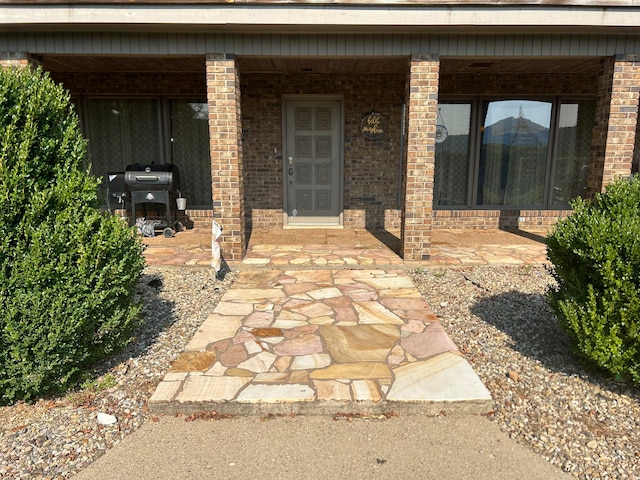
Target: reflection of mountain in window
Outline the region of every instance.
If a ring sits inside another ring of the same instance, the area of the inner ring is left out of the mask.
[[[505,193],[504,203],[515,205],[534,205],[542,203],[544,190],[544,178],[546,162],[546,148],[549,130],[525,118],[524,110],[521,104],[516,124],[516,128],[511,141],[509,152],[509,168]]]
[[[551,112],[551,102],[507,100],[505,101],[488,101],[484,107],[485,114],[480,156],[477,204],[482,205],[540,206],[544,199],[544,186],[547,150]],[[525,107],[533,114],[529,119],[525,114]],[[535,123],[530,118],[536,118]]]

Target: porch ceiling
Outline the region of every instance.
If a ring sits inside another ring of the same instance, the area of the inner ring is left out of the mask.
[[[566,57],[564,58],[547,58],[543,59],[533,58],[508,59],[502,58],[475,58],[453,59],[442,59],[440,71],[444,73],[454,73],[513,74],[573,74],[598,72],[601,58],[595,57]]]
[[[139,57],[117,56],[82,56],[60,55],[45,55],[41,57],[43,69],[55,73],[85,72],[92,73],[173,73],[190,73],[205,72],[205,56],[159,56]]]
[[[238,62],[241,73],[280,73],[337,74],[388,73],[405,73],[407,68],[407,60],[406,56],[384,57],[333,58],[317,57],[291,58],[287,57],[239,57]],[[205,71],[205,58],[201,56],[153,56],[145,57],[45,55],[41,58],[43,68],[54,73],[60,72],[160,73],[196,73]],[[509,74],[567,74],[592,73],[598,70],[600,59],[596,57],[574,57],[538,59],[534,58],[452,58],[442,57],[441,62],[441,74]]]

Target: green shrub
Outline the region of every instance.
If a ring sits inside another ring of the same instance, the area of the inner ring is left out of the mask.
[[[569,334],[575,352],[618,377],[640,384],[640,177],[636,176],[630,180],[620,180],[608,186],[605,193],[596,196],[592,201],[576,200],[571,204],[574,210],[571,216],[559,222],[548,239],[547,253],[552,265],[552,273],[559,285],[548,293],[550,303],[565,331]]]
[[[126,344],[139,322],[139,306],[135,301],[135,287],[144,266],[141,243],[135,232],[119,219],[98,210],[97,189],[99,180],[89,175],[82,164],[87,148],[68,94],[39,69],[0,69],[0,403],[8,404],[19,399],[29,400],[47,393],[64,391],[79,381],[83,370]]]

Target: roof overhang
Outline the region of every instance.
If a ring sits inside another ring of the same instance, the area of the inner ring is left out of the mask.
[[[612,6],[540,4],[536,5],[496,4],[455,5],[432,3],[427,5],[409,4],[320,4],[298,3],[248,4],[236,3],[220,4],[176,3],[172,4],[148,3],[116,4],[68,4],[46,3],[15,4],[0,1],[0,31],[96,31],[167,31],[206,32],[217,31],[283,33],[408,33],[428,31],[432,33],[608,33],[631,33],[640,27],[640,7],[628,5],[621,6],[611,1]]]

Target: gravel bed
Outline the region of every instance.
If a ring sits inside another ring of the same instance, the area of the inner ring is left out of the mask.
[[[468,359],[493,396],[495,404],[489,417],[514,439],[532,449],[553,464],[581,479],[640,479],[640,390],[616,381],[606,374],[589,368],[571,354],[567,336],[559,329],[543,295],[554,280],[543,267],[521,266],[493,267],[435,268],[411,271],[414,281],[439,318],[448,333]]]
[[[553,281],[544,268],[525,266],[493,267],[433,268],[412,271],[411,276],[454,340],[494,396],[495,404],[489,417],[511,436],[564,470],[581,479],[640,479],[640,391],[615,381],[608,376],[585,367],[570,353],[566,335],[559,330],[544,298],[544,292]],[[209,268],[154,267],[146,269],[138,291],[144,298],[144,323],[134,343],[119,355],[97,368],[97,378],[91,386],[64,396],[8,407],[0,407],[0,479],[68,479],[151,418],[147,410],[147,400],[174,360],[235,278],[231,271],[219,280]],[[96,421],[98,412],[117,417],[117,423],[105,426]]]
[[[102,455],[105,451],[138,428],[150,418],[146,402],[170,366],[217,303],[236,276],[229,272],[217,278],[212,268],[148,267],[137,289],[144,299],[144,324],[139,331],[134,342],[118,355],[96,368],[97,379],[89,387],[58,397],[41,400],[34,404],[21,403],[7,407],[0,407],[0,479],[61,479],[70,477]],[[107,426],[97,422],[98,412],[115,416],[118,422]]]

